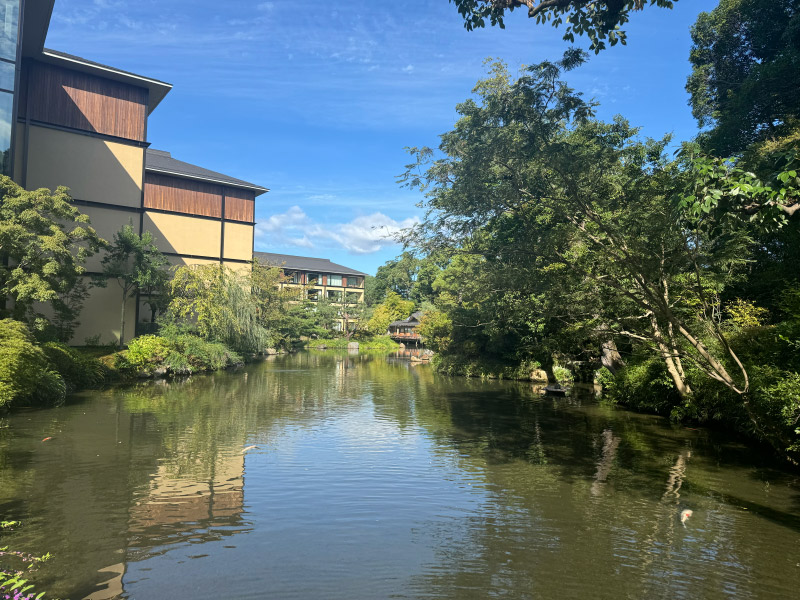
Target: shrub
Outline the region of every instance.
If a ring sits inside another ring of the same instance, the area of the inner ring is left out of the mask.
[[[221,343],[207,341],[195,335],[184,333],[179,329],[169,328],[164,336],[144,335],[131,340],[127,352],[118,354],[116,365],[120,370],[151,375],[159,368],[175,374],[188,374],[204,371],[216,370],[243,363],[242,357]]]
[[[661,359],[654,358],[637,359],[631,360],[628,365],[614,376],[609,373],[604,378],[604,395],[610,400],[640,410],[669,414],[672,409],[681,403],[680,397]]]
[[[66,384],[57,371],[53,370],[44,351],[36,344],[32,335],[23,323],[9,319],[0,321],[0,408],[9,408],[15,405],[35,405],[60,404],[66,396]]]
[[[68,393],[81,389],[97,387],[110,379],[111,370],[96,358],[87,355],[78,350],[57,342],[44,343],[42,348],[50,363],[61,376],[66,385]]]

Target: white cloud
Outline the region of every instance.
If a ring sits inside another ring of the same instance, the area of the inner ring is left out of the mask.
[[[349,222],[332,222],[320,223],[313,220],[298,206],[293,206],[283,213],[273,215],[256,225],[257,246],[273,248],[298,247],[308,249],[341,248],[355,254],[368,254],[380,251],[383,248],[397,244],[393,236],[402,229],[410,227],[420,222],[416,216],[398,221],[379,212],[357,217]]]
[[[401,69],[403,73],[411,74],[414,70],[414,66],[411,64],[409,64]]]

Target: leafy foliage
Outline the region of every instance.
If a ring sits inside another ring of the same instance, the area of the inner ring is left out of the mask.
[[[393,321],[406,318],[412,313],[415,305],[413,301],[405,300],[398,294],[394,292],[388,292],[384,301],[374,309],[373,313],[367,324],[367,330],[374,335],[380,335],[386,333],[389,326]]]
[[[123,347],[124,341],[127,300],[140,291],[145,291],[152,297],[163,296],[167,285],[168,275],[165,268],[168,263],[167,258],[157,249],[150,231],[138,235],[129,223],[114,235],[114,239],[102,261],[104,278],[115,280],[121,289],[121,317],[119,347]]]
[[[167,327],[162,329],[162,335],[145,335],[132,339],[126,353],[118,355],[117,368],[132,373],[151,375],[160,369],[173,374],[184,375],[197,372],[218,370],[231,366],[242,364],[242,358],[223,344],[216,342],[210,342],[175,327]]]
[[[50,305],[58,317],[62,337],[69,334],[79,311],[82,299],[79,282],[85,271],[83,263],[105,244],[90,225],[88,216],[82,214],[73,206],[67,189],[61,186],[53,192],[44,188],[27,192],[6,176],[0,176],[0,297],[11,300],[12,307],[8,308],[6,301],[0,304],[0,317],[8,317],[27,322],[36,331],[45,331],[51,323],[36,307],[37,303]]]
[[[238,352],[261,352],[272,344],[272,335],[262,324],[263,309],[254,301],[248,275],[240,273],[222,265],[197,265],[178,267],[170,283],[170,301],[166,321],[191,323],[200,337],[208,341],[220,342]]]
[[[52,367],[44,351],[36,343],[28,328],[23,323],[9,319],[0,320],[0,410],[22,405],[47,405],[60,404],[66,396],[66,386],[61,376]]]
[[[587,35],[591,42],[590,49],[597,53],[606,48],[606,41],[611,47],[619,43],[626,45],[626,32],[620,28],[629,20],[631,12],[641,10],[647,5],[668,8],[672,8],[676,0],[537,0],[477,0],[449,0],[454,3],[465,21],[466,29],[471,30],[485,26],[487,19],[492,26],[504,27],[504,19],[507,11],[511,12],[518,8],[527,8],[528,17],[535,19],[537,24],[549,22],[555,27],[566,24],[564,39],[574,43],[576,35]]]
[[[693,71],[687,83],[693,113],[701,127],[707,129],[701,137],[703,148],[722,156],[740,153],[754,143],[785,134],[797,126],[800,113],[800,91],[796,83],[796,70],[800,57],[800,2],[796,0],[722,0],[711,13],[701,13],[692,30],[693,46],[690,55]]]

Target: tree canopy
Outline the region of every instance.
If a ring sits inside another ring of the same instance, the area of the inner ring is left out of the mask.
[[[800,115],[800,88],[797,84],[797,66],[800,62],[800,0],[722,0],[714,11],[701,13],[691,32],[693,44],[690,55],[692,71],[686,86],[691,96],[690,105],[700,127],[705,129],[701,136],[701,143],[706,150],[723,157],[741,153],[754,143],[787,135],[797,129]]]
[[[537,25],[549,22],[555,27],[565,24],[564,39],[574,43],[576,35],[587,35],[590,40],[590,49],[597,53],[606,48],[608,42],[612,47],[618,43],[626,44],[626,33],[621,27],[628,22],[631,12],[643,10],[647,5],[671,9],[677,0],[487,0],[449,0],[454,3],[464,19],[466,29],[471,30],[485,26],[487,21],[493,26],[504,28],[505,14],[516,9],[527,10],[528,17],[536,20]]]
[[[6,316],[30,323],[37,332],[48,327],[49,321],[36,304],[50,305],[56,314],[68,320],[76,316],[80,302],[75,303],[74,293],[85,271],[84,262],[106,244],[91,227],[89,218],[72,205],[68,189],[60,186],[54,192],[44,188],[31,191],[27,191],[3,175],[0,179],[0,295],[3,299],[0,309],[0,317]]]

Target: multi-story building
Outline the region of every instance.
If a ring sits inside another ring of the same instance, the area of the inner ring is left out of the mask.
[[[348,306],[364,303],[365,273],[334,263],[327,259],[262,252],[254,252],[254,258],[266,265],[280,267],[287,280],[282,286],[292,288],[304,289],[307,300],[314,302],[321,298],[325,298],[334,303],[342,306],[344,312]],[[348,319],[343,316],[339,323],[338,329],[342,328]]]
[[[246,269],[253,256],[255,198],[269,190],[263,187],[178,160],[168,152],[148,148],[148,117],[172,88],[170,84],[53,50],[43,48],[54,0],[0,0],[0,147],[3,151],[1,170],[26,189],[68,187],[78,208],[88,216],[100,236],[108,241],[127,223],[139,233],[151,231],[160,250],[176,265],[216,263]],[[83,310],[73,344],[98,335],[103,343],[119,339],[120,293],[114,284],[92,289]],[[125,339],[133,337],[137,325],[151,316],[142,298],[131,299],[128,314],[137,316],[126,326]],[[101,256],[94,256],[87,265],[88,276],[99,274]]]

